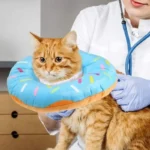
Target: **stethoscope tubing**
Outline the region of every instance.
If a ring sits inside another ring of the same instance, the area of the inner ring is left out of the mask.
[[[137,42],[132,46],[131,45],[131,44],[127,28],[126,22],[123,14],[123,10],[121,0],[119,0],[119,2],[121,13],[122,23],[121,21],[123,29],[127,44],[128,52],[125,63],[125,71],[127,75],[132,75],[132,54],[135,49],[147,39],[150,37],[150,31],[143,37]]]

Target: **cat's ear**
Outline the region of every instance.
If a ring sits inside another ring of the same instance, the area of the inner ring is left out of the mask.
[[[40,44],[42,40],[43,39],[31,32],[30,33],[30,34],[32,36],[33,42],[34,47],[38,47]]]
[[[62,40],[62,43],[68,48],[73,49],[77,47],[77,35],[75,31],[73,31],[69,32]]]

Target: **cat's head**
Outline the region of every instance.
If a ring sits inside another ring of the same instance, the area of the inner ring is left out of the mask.
[[[32,33],[31,34],[35,42],[35,50],[33,56],[33,69],[37,77],[46,81],[50,82],[54,82],[63,80],[71,78],[72,76],[81,70],[81,58],[79,54],[78,49],[76,42],[77,37],[75,32],[74,31],[70,31],[64,38],[42,38]]]

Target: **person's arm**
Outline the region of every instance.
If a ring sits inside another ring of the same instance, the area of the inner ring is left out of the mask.
[[[50,135],[52,134],[59,129],[59,121],[53,120],[50,118],[44,113],[38,113],[38,116],[41,122],[47,131]]]
[[[60,121],[63,117],[67,117],[71,115],[74,111],[75,110],[65,110],[65,111],[50,113],[38,113],[39,118],[41,122],[47,131],[50,135],[54,135],[57,134],[60,126]]]

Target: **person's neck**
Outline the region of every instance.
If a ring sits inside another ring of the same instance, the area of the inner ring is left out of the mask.
[[[125,10],[125,17],[129,19],[130,19],[130,20],[132,27],[137,28],[138,28],[140,19],[129,15],[128,14]]]

